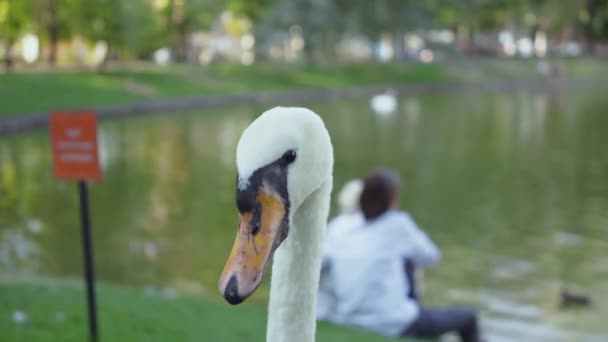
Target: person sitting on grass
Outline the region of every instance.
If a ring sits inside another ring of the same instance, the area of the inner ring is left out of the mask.
[[[328,249],[331,244],[332,239],[339,239],[341,234],[346,232],[350,229],[355,228],[362,223],[364,219],[359,210],[359,203],[361,191],[363,190],[363,181],[360,179],[352,179],[344,184],[338,195],[337,203],[340,209],[340,213],[328,223],[325,240],[324,249],[324,255],[328,254]],[[329,316],[335,305],[335,299],[331,289],[331,284],[328,274],[331,266],[328,258],[324,258],[324,262],[322,266],[317,297],[317,319],[322,320],[328,320]],[[419,278],[422,276],[420,268],[417,268],[411,260],[404,259],[404,274],[408,284],[407,289],[407,296],[412,299],[420,302],[419,285]]]
[[[328,249],[331,245],[333,239],[338,239],[349,230],[359,225],[364,221],[359,209],[359,201],[361,192],[363,188],[363,183],[361,179],[353,179],[344,184],[338,195],[338,205],[340,209],[340,213],[328,223],[325,239],[323,255],[328,255]],[[322,263],[319,286],[317,297],[317,319],[322,320],[328,320],[335,305],[335,297],[331,289],[331,281],[328,277],[329,270],[331,266],[328,259],[324,258]]]
[[[436,338],[448,332],[457,332],[464,342],[480,342],[477,316],[474,310],[466,308],[425,308],[416,299],[411,297],[410,282],[404,275],[404,260],[411,262],[415,268],[426,268],[438,262],[440,258],[440,250],[417,225],[408,213],[397,209],[399,186],[400,180],[396,173],[386,170],[379,170],[368,175],[365,179],[359,203],[362,218],[361,222],[342,234],[338,238],[329,240],[325,250],[324,264],[330,264],[325,276],[333,298],[332,306],[324,319],[340,325],[355,327],[387,336],[399,337]]]

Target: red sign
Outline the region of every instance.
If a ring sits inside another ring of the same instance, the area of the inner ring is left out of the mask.
[[[95,112],[87,111],[89,112],[58,112],[50,114],[50,129],[54,161],[54,168],[55,176],[62,179],[89,180],[98,180],[102,177],[99,165],[97,138],[97,122]]]

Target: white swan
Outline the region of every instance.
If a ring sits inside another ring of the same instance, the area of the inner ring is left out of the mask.
[[[370,106],[374,112],[378,115],[382,116],[386,116],[392,114],[396,111],[398,106],[396,94],[395,90],[389,89],[383,93],[373,96],[370,101]]]
[[[333,164],[333,150],[329,135],[320,117],[308,109],[277,107],[263,113],[243,133],[237,147],[237,192],[236,197],[240,221],[236,240],[220,279],[219,290],[230,304],[239,304],[254,292],[261,282],[263,273],[274,253],[267,330],[267,342],[310,342],[315,340],[315,324],[316,298],[319,279],[323,236],[329,211]]]

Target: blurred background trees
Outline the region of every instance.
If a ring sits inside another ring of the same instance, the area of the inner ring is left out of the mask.
[[[4,59],[6,68],[10,68],[13,63],[12,55],[13,45],[32,23],[31,22],[32,19],[30,9],[27,3],[19,0],[0,0],[0,37],[4,42]]]
[[[176,62],[205,63],[228,60],[247,64],[259,59],[328,62],[365,60],[388,61],[421,60],[421,51],[426,50],[424,60],[455,56],[489,55],[499,57],[508,56],[541,57],[548,53],[567,55],[584,54],[607,54],[605,43],[608,39],[608,0],[428,0],[424,1],[404,0],[181,0],[0,0],[0,57],[8,69],[16,59],[23,63],[70,64],[103,64],[109,60],[155,60],[160,63]]]

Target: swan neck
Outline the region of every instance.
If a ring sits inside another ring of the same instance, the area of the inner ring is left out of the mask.
[[[320,269],[323,237],[329,211],[332,180],[330,176],[316,191],[311,194],[293,214],[289,235],[282,245],[277,250],[274,257],[271,282],[267,335],[267,342],[311,342],[315,341],[317,291]]]

